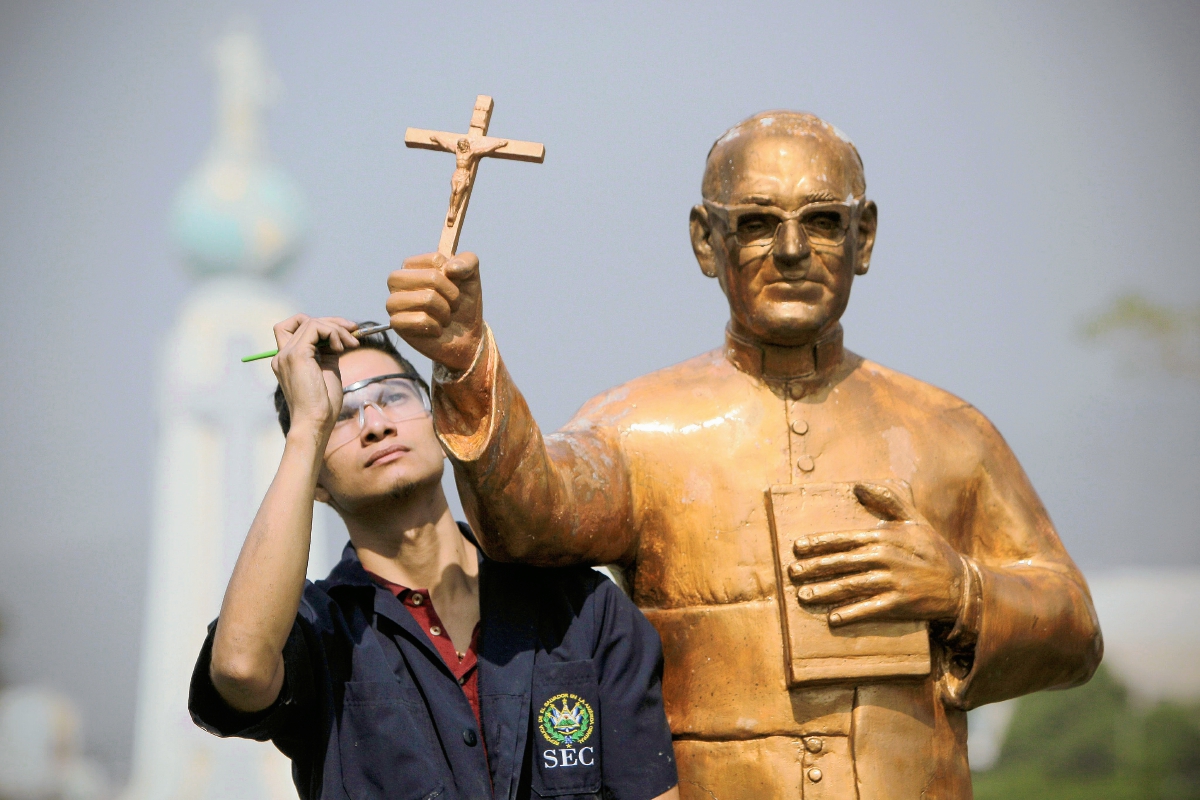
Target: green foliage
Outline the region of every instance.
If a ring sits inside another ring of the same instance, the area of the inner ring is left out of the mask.
[[[1164,337],[1173,335],[1188,327],[1195,325],[1200,318],[1199,314],[1171,309],[1154,303],[1136,294],[1128,293],[1116,298],[1108,310],[1089,319],[1082,328],[1083,335],[1089,339],[1120,330],[1134,330],[1152,337]]]
[[[976,800],[1200,800],[1200,707],[1163,703],[1146,710],[1131,706],[1124,686],[1102,666],[1090,683],[1070,691],[1037,693],[1019,701],[997,763],[990,771],[974,775]]]
[[[1184,308],[1173,308],[1154,303],[1135,293],[1127,293],[1116,298],[1106,310],[1094,315],[1082,324],[1080,331],[1084,339],[1093,341],[1124,333],[1149,346],[1149,353],[1156,353],[1158,365],[1169,374],[1200,376],[1200,307]],[[1134,359],[1144,367],[1146,359]]]

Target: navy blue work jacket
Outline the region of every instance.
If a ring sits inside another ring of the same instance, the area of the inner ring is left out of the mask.
[[[588,568],[543,569],[482,560],[480,574],[481,628],[477,654],[483,742],[467,698],[426,634],[392,592],[371,580],[350,545],[326,580],[306,584],[297,619],[284,650],[286,677],[280,697],[270,708],[256,714],[241,714],[224,703],[208,676],[215,622],[203,647],[192,678],[189,706],[194,722],[214,734],[272,741],[293,763],[293,776],[301,798],[368,800],[477,800],[494,797],[509,800],[540,797],[650,800],[677,784],[676,769],[661,697],[662,654],[659,636],[628,598],[606,577]]]

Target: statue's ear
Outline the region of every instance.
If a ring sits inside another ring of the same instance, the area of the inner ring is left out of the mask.
[[[855,271],[855,275],[865,275],[868,271],[877,229],[877,207],[874,201],[867,201],[860,212],[858,227],[858,245]]]
[[[708,277],[713,278],[718,276],[716,256],[711,240],[712,228],[707,208],[700,203],[691,209],[689,227],[693,250],[702,272]]]

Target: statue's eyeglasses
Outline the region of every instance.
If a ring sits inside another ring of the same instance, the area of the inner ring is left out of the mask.
[[[375,376],[344,387],[341,411],[332,431],[327,448],[327,454],[357,438],[366,424],[366,411],[369,406],[386,420],[395,423],[428,417],[431,413],[430,399],[415,373],[408,372]]]
[[[852,203],[836,202],[812,202],[790,212],[777,207],[757,204],[724,204],[704,199],[704,205],[723,221],[728,235],[734,236],[741,246],[768,246],[774,243],[779,228],[785,221],[796,220],[811,246],[836,246],[843,242],[861,205],[858,200]]]

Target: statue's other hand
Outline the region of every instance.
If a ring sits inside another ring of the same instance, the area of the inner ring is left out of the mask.
[[[816,534],[796,541],[793,549],[797,560],[788,569],[790,580],[799,585],[798,600],[805,605],[831,606],[829,620],[831,627],[870,619],[951,620],[957,616],[966,576],[965,561],[920,515],[910,503],[884,485],[860,484],[855,491],[861,503],[884,519],[878,527],[868,530]]]
[[[482,297],[479,275],[479,261],[473,253],[463,253],[448,259],[436,252],[405,259],[403,268],[392,273],[388,278],[389,296],[386,307],[393,330],[413,348],[435,362],[455,371],[465,371],[472,364],[481,344],[483,334]]]

